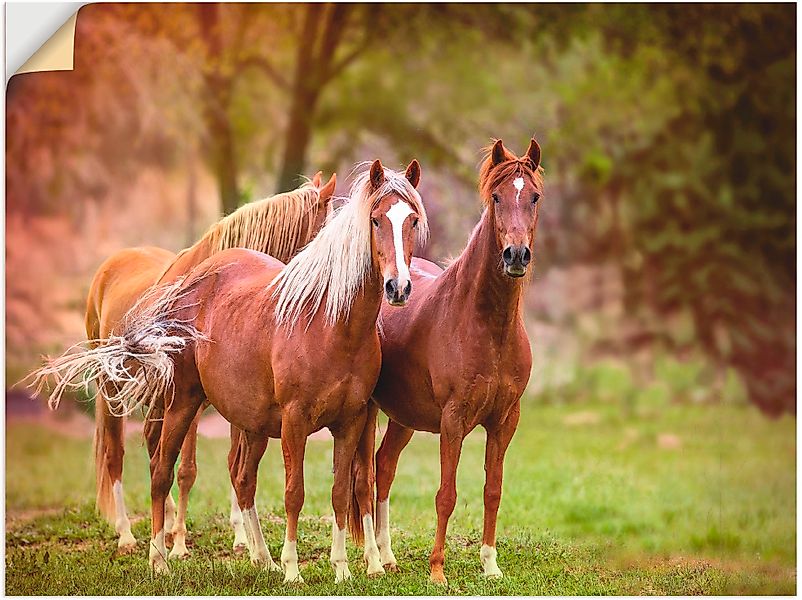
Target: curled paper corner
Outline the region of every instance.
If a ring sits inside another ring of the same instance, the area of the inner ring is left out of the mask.
[[[76,11],[14,74],[19,74],[46,71],[69,71],[74,69],[74,42],[78,11]]]

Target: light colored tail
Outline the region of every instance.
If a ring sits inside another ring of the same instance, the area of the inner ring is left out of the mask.
[[[101,395],[112,416],[124,417],[149,404],[151,399],[161,397],[172,388],[174,367],[173,355],[179,353],[191,342],[206,338],[186,321],[177,318],[178,311],[184,308],[178,301],[189,293],[192,289],[182,288],[183,278],[174,283],[152,288],[128,311],[122,322],[121,332],[102,340],[94,340],[74,346],[61,356],[46,361],[45,365],[29,376],[34,378],[30,387],[34,387],[37,395],[41,394],[52,378],[54,385],[48,397],[48,405],[53,411],[57,408],[65,392],[72,389],[84,388],[89,395],[91,383],[104,393],[94,395],[96,403]],[[102,441],[96,438],[96,452],[105,451]]]
[[[96,478],[96,506],[101,515],[113,524],[116,518],[115,505],[113,494],[111,478],[106,467],[105,456],[106,451],[105,442],[105,425],[104,404],[96,396],[95,415],[95,429],[93,445],[93,450],[95,458]]]

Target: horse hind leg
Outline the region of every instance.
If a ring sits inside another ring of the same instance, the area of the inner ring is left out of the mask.
[[[178,472],[179,501],[176,515],[172,529],[173,544],[169,558],[185,558],[189,556],[189,551],[186,546],[186,537],[187,533],[186,518],[190,491],[196,479],[197,471],[196,453],[197,449],[197,434],[198,424],[204,408],[201,407],[192,422],[182,445],[180,455],[180,464]],[[165,528],[169,527],[166,520]]]
[[[236,491],[232,482],[231,489],[231,506],[229,522],[234,532],[234,539],[232,547],[233,551],[238,554],[244,552],[247,548],[248,541],[244,526],[244,522],[243,515],[238,503]],[[240,453],[240,438],[241,434],[240,430],[231,424],[230,429],[231,442],[228,460],[229,472],[235,472],[236,470],[234,466],[239,459]]]
[[[389,420],[388,427],[376,456],[376,478],[377,496],[376,519],[376,535],[381,563],[387,571],[398,572],[397,561],[391,547],[390,524],[390,490],[395,477],[398,461],[401,453],[411,440],[414,430],[406,428],[391,420]]]
[[[231,465],[231,478],[242,514],[246,536],[252,564],[273,571],[281,571],[280,567],[274,562],[265,543],[255,504],[255,495],[258,469],[258,465],[266,449],[268,440],[267,436],[244,433],[240,438],[240,452]]]
[[[122,552],[131,552],[136,546],[136,540],[131,531],[131,525],[125,505],[122,478],[124,451],[124,439],[125,419],[110,415],[103,394],[99,389],[96,401],[96,426],[94,440],[94,447],[96,468],[97,504],[98,510],[113,523],[118,537],[118,550]]]
[[[149,553],[149,562],[154,572],[163,573],[168,571],[165,535],[165,512],[166,500],[173,482],[175,464],[181,447],[199,407],[198,403],[191,394],[177,390],[170,409],[165,411],[164,419],[158,427],[151,428],[151,434],[146,436],[151,457],[151,494],[152,532]],[[154,439],[153,431],[159,431],[158,441]]]
[[[349,528],[355,543],[364,542],[364,550],[363,557],[366,563],[368,576],[381,575],[385,573],[378,548],[374,526],[374,467],[375,435],[378,407],[370,402],[367,408],[367,418],[358,442],[356,453],[353,460],[352,470],[353,476],[353,496],[351,502],[349,518]]]

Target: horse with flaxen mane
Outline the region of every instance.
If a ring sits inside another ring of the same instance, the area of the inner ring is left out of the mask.
[[[109,350],[118,359],[127,361],[141,384],[124,401],[133,409],[157,390],[172,389],[160,399],[164,417],[153,424],[161,431],[159,440],[148,438],[151,465],[152,533],[149,561],[155,572],[167,571],[165,539],[165,501],[173,480],[173,469],[181,444],[200,406],[206,401],[242,432],[238,449],[230,455],[230,475],[244,517],[251,562],[277,569],[264,542],[254,502],[258,466],[270,437],[281,439],[285,465],[287,527],[281,559],[286,581],[302,581],[298,568],[297,527],[304,496],[303,461],[307,436],[326,426],[334,436],[333,529],[331,559],[338,582],[350,577],[345,546],[353,457],[365,423],[369,398],[380,372],[381,355],[377,321],[383,297],[393,306],[405,305],[411,292],[409,266],[416,237],[423,242],[428,230],[425,211],[417,189],[421,167],[414,160],[403,174],[386,169],[377,160],[353,182],[349,202],[337,211],[312,242],[286,265],[269,256],[241,249],[223,251],[206,260],[147,307],[147,316],[135,318]],[[373,532],[372,515],[364,515],[369,575],[383,572]],[[186,342],[159,356],[147,349],[177,337]],[[103,370],[108,363],[87,355],[87,365]]]
[[[485,576],[496,577],[503,575],[496,562],[495,531],[500,498],[504,455],[518,424],[521,398],[531,373],[531,352],[521,313],[523,284],[531,258],[543,184],[538,143],[533,138],[525,155],[517,158],[498,140],[489,149],[481,167],[479,189],[485,210],[464,251],[445,271],[429,261],[413,257],[411,270],[415,293],[404,311],[382,307],[382,366],[354,468],[354,509],[369,515],[373,510],[375,420],[379,407],[391,418],[375,460],[376,510],[376,536],[382,564],[393,570],[397,564],[391,548],[389,517],[389,494],[400,454],[416,430],[440,433],[441,482],[436,498],[437,522],[435,542],[430,558],[431,581],[445,584],[444,565],[446,527],[456,502],[456,472],[464,437],[479,424],[487,431],[484,531],[480,557]],[[349,527],[357,540],[361,537],[361,519],[349,518]]]
[[[85,324],[90,347],[96,346],[116,333],[129,310],[155,286],[172,282],[208,257],[229,248],[243,247],[264,252],[286,263],[317,234],[330,214],[330,201],[336,185],[336,174],[323,186],[319,171],[311,180],[295,190],[247,204],[211,226],[197,242],[177,255],[158,247],[141,247],[124,249],[111,256],[97,270],[92,281],[87,302]],[[125,437],[123,417],[111,413],[106,402],[99,400],[96,404],[94,450],[96,467],[97,509],[114,524],[118,537],[118,547],[127,551],[135,546],[123,498],[122,475]],[[180,457],[178,514],[174,518],[175,506],[171,496],[167,495],[169,521],[175,521],[169,528],[174,537],[172,556],[187,556],[185,519],[189,491],[195,480],[197,469],[195,459],[197,418]],[[245,543],[242,517],[233,503],[231,521],[235,531],[235,546]]]

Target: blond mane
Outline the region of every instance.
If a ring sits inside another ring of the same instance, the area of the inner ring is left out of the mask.
[[[266,253],[284,262],[288,261],[312,236],[315,219],[320,208],[319,191],[311,182],[306,182],[298,189],[246,204],[211,226],[200,240],[208,240],[211,252],[215,253],[232,248],[247,248]]]
[[[329,221],[310,244],[294,257],[270,285],[273,290],[272,297],[276,299],[275,318],[277,324],[287,326],[291,331],[306,307],[308,317],[315,315],[326,295],[325,311],[327,324],[332,324],[342,318],[347,319],[354,299],[371,267],[371,236],[370,213],[381,199],[395,193],[418,213],[419,221],[417,230],[419,243],[424,243],[428,235],[428,224],[424,207],[419,194],[402,173],[384,168],[385,181],[379,189],[372,189],[367,162],[356,166],[364,169],[354,179],[349,195],[349,201],[337,210]]]

